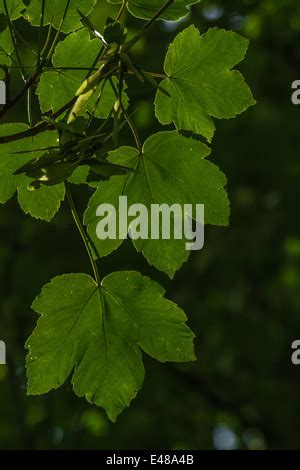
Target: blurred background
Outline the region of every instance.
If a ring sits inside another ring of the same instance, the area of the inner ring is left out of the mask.
[[[134,50],[135,60],[148,71],[161,72],[167,46],[179,31],[194,22],[201,32],[215,26],[234,30],[250,39],[250,47],[245,62],[239,67],[253,91],[258,104],[233,120],[218,122],[211,159],[227,174],[232,213],[228,228],[207,227],[204,250],[193,253],[173,281],[148,266],[142,255],[137,254],[129,242],[101,263],[101,273],[124,269],[136,269],[162,283],[167,290],[167,295],[187,312],[189,324],[196,334],[197,362],[185,365],[161,364],[144,356],[146,379],[143,387],[129,409],[124,411],[115,424],[110,423],[103,411],[74,396],[69,382],[59,390],[40,397],[26,397],[25,357],[24,342],[35,326],[36,315],[29,307],[43,285],[56,275],[72,272],[90,272],[88,260],[65,203],[50,225],[24,215],[14,199],[0,209],[0,338],[7,343],[8,366],[0,366],[0,449],[57,449],[300,449],[300,368],[291,363],[291,343],[300,337],[300,222],[298,207],[300,199],[300,108],[291,103],[291,83],[300,78],[300,0],[203,0],[192,8],[190,15],[178,23],[158,22]],[[161,128],[155,118],[152,104],[155,91],[149,86],[136,86],[133,78],[128,84],[136,121],[144,138]],[[107,15],[115,16],[116,8],[101,0],[91,18],[100,31]],[[34,44],[36,38],[24,20],[18,20],[16,26],[29,43]],[[74,197],[81,210],[86,206],[89,192],[78,187]],[[25,103],[6,118],[20,123],[25,119]],[[132,34],[143,23],[127,14],[128,28]],[[125,128],[121,138],[128,144],[132,140]]]

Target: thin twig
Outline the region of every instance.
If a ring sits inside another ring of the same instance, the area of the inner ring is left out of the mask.
[[[75,206],[70,187],[69,183],[66,180],[65,185],[66,195],[73,218],[80,234],[83,241],[90,260],[97,285],[100,287],[101,280],[97,264],[93,257],[92,251],[91,251],[89,243],[89,239],[82,224],[78,213]]]
[[[122,101],[122,98],[120,99],[118,90],[116,88],[112,80],[110,78],[110,83],[115,94],[118,100],[119,98],[120,100],[120,105],[125,118],[130,128],[132,133],[135,140],[136,145],[139,151],[142,152],[142,146],[140,138],[137,130],[135,126],[133,121],[125,108]]]
[[[42,122],[31,129],[30,127],[28,130],[18,133],[5,136],[0,136],[0,144],[13,142],[14,141],[21,140],[28,137],[33,137],[47,130],[55,129],[55,127],[47,122]],[[71,107],[75,102],[77,98],[75,97],[57,111],[49,116],[53,121],[57,118]]]
[[[46,53],[48,46],[50,42],[52,29],[52,25],[50,22],[48,29],[47,36],[43,47],[41,53],[41,57],[44,57],[45,52]]]
[[[17,59],[19,65],[22,73],[22,77],[25,82],[25,71],[23,68],[22,61],[21,61],[14,35],[12,23],[10,18],[8,9],[7,4],[7,0],[3,0],[4,7],[10,33],[14,49]]]
[[[0,119],[2,119],[9,110],[16,105],[19,100],[25,95],[27,91],[35,82],[39,75],[37,72],[33,75],[26,81],[24,86],[17,96],[11,100],[8,100],[6,104],[2,109],[0,112]]]
[[[41,43],[42,31],[44,22],[45,4],[45,0],[42,0],[41,13],[41,18],[39,30],[38,48],[37,57],[37,66],[36,64],[37,70],[38,70],[40,66],[41,56]]]
[[[71,0],[67,0],[66,6],[64,11],[63,16],[61,20],[57,31],[52,44],[50,50],[47,55],[46,60],[47,61],[49,61],[51,58],[53,52],[59,39],[59,38],[63,24],[67,15],[70,3]]]
[[[118,13],[115,19],[116,22],[119,21],[126,7],[126,0],[123,0],[122,4]]]

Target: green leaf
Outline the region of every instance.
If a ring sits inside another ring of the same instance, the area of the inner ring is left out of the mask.
[[[12,39],[11,34],[8,27],[5,28],[0,34],[0,39],[1,57],[0,61],[1,65],[5,64],[6,65],[11,65],[11,58],[10,56],[14,50],[14,47]]]
[[[243,60],[248,46],[248,40],[235,33],[215,28],[200,36],[199,32],[193,25],[178,34],[170,46],[166,56],[164,68],[167,78],[159,84],[170,94],[171,98],[158,91],[155,99],[156,116],[162,124],[168,124],[174,122],[177,128],[189,130],[205,136],[210,142],[214,134],[215,126],[212,118],[232,118],[241,113],[255,103],[250,90],[241,74],[237,70],[231,71],[234,66]]]
[[[21,207],[25,214],[30,214],[33,218],[41,219],[50,222],[60,207],[60,203],[64,200],[65,194],[64,184],[60,184],[58,185],[49,187],[43,186],[40,189],[33,191],[24,186],[18,188],[18,201]]]
[[[15,171],[32,159],[42,156],[44,152],[36,152],[35,150],[41,148],[57,144],[57,132],[47,131],[37,136],[15,141],[7,144],[0,144],[0,203],[5,203],[13,196],[17,188],[19,189],[19,201],[24,212],[29,213],[34,217],[49,220],[51,214],[55,214],[59,207],[60,202],[63,198],[63,193],[61,189],[56,191],[51,190],[47,188],[41,193],[37,191],[40,195],[40,205],[38,194],[27,194],[26,189],[28,185],[32,180],[23,174],[14,175]],[[0,126],[0,136],[9,135],[28,130],[27,124],[17,123],[10,124],[4,124]],[[14,154],[14,152],[29,152],[29,153]],[[49,194],[49,201],[46,200]]]
[[[67,14],[62,26],[61,31],[65,33],[68,33],[81,27],[80,17],[76,9],[78,9],[87,15],[92,11],[96,3],[96,0],[70,0],[70,3]],[[62,21],[67,3],[67,0],[46,0],[45,4],[44,25],[51,24],[54,28],[58,29]],[[31,0],[24,16],[33,26],[40,27],[41,8],[42,0]]]
[[[138,149],[128,147],[124,147],[110,153],[109,160],[113,163],[136,169],[134,173],[122,176],[114,176],[107,182],[98,182],[98,189],[92,197],[84,216],[84,221],[88,228],[89,235],[101,256],[106,256],[122,244],[122,239],[110,240],[99,240],[96,234],[96,228],[100,219],[96,215],[98,205],[107,203],[112,204],[117,210],[119,205],[119,195],[127,195],[129,206],[138,203],[144,204],[149,210],[152,204],[205,204],[205,223],[220,225],[228,224],[229,209],[227,195],[224,189],[226,179],[223,173],[213,164],[204,159],[210,153],[210,149],[201,142],[186,138],[175,131],[170,132],[161,132],[150,137],[143,146],[143,156],[139,155]],[[138,251],[142,251],[148,262],[172,277],[188,257],[188,252],[185,248],[186,240],[161,240],[149,240],[134,240],[134,245]]]
[[[150,19],[165,3],[166,5],[166,0],[128,0],[127,3],[128,10],[135,16],[139,18],[146,19]],[[175,0],[174,4],[170,5],[164,13],[162,14],[161,19],[168,20],[172,21],[181,19],[188,14],[188,6],[195,4],[200,2],[202,0]],[[123,2],[118,0],[109,0],[110,3],[118,4]]]
[[[61,386],[71,374],[75,393],[81,397],[85,396],[88,401],[104,408],[111,420],[115,421],[120,412],[129,405],[142,385],[144,374],[141,350],[161,362],[170,361],[184,362],[194,360],[193,334],[185,324],[187,319],[183,311],[174,304],[163,297],[164,289],[156,283],[136,272],[117,272],[109,275],[102,281],[100,289],[91,277],[85,274],[73,274],[56,277],[51,283],[45,286],[33,305],[33,309],[41,315],[36,328],[26,344],[29,351],[27,358],[28,386],[28,394],[32,395],[46,393]]]
[[[60,42],[56,48],[52,61],[54,67],[65,69],[47,71],[42,74],[37,91],[42,112],[44,113],[50,110],[57,111],[74,97],[78,89],[87,76],[88,70],[93,64],[99,53],[100,42],[96,39],[90,39],[88,30],[82,30],[69,35],[65,40]],[[107,80],[103,89],[103,81],[98,87],[92,98],[88,101],[86,106],[82,111],[83,115],[87,110],[93,112],[99,95],[102,90],[100,103],[95,113],[95,117],[102,118],[106,118],[109,114],[115,102],[115,96],[110,84]],[[74,68],[85,68],[87,70],[67,70]],[[126,104],[126,96],[124,92],[124,101]]]
[[[10,20],[15,20],[22,16],[22,11],[24,11],[26,7],[25,6],[22,0],[7,0],[6,3]],[[5,15],[6,11],[4,4],[4,0],[0,0],[0,12],[4,13]]]

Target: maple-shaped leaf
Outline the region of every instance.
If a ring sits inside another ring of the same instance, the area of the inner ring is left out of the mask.
[[[240,72],[231,69],[244,59],[248,46],[248,40],[233,32],[214,28],[201,35],[195,26],[191,26],[176,36],[167,53],[164,66],[166,77],[160,84],[171,96],[170,97],[158,90],[156,95],[155,106],[156,116],[163,125],[173,122],[178,129],[189,130],[205,136],[210,142],[214,134],[215,126],[212,118],[232,118],[241,113],[255,103],[251,92]]]
[[[119,238],[102,240],[97,237],[97,225],[100,219],[96,214],[98,206],[102,204],[112,204],[118,212],[120,195],[127,196],[128,207],[135,204],[142,204],[147,207],[150,213],[152,204],[169,204],[167,205],[180,204],[183,208],[183,204],[205,204],[205,223],[219,225],[224,225],[228,223],[229,209],[227,194],[224,188],[227,179],[217,166],[204,158],[210,154],[210,149],[202,143],[193,139],[184,137],[175,131],[158,133],[150,137],[145,143],[141,154],[137,149],[130,147],[124,147],[110,153],[109,161],[135,169],[133,173],[122,176],[114,176],[109,181],[99,183],[97,190],[91,199],[85,213],[84,220],[91,238],[100,255],[104,257],[120,246],[123,240]],[[175,273],[188,258],[189,253],[186,249],[186,240],[173,238],[172,233],[170,239],[165,239],[160,235],[160,239],[139,239],[133,240],[136,249],[144,254],[149,263],[173,277]]]
[[[45,393],[62,385],[71,374],[75,393],[80,397],[85,396],[88,401],[104,408],[111,420],[115,420],[119,413],[128,406],[142,385],[144,374],[141,350],[161,362],[170,361],[182,362],[194,360],[193,334],[185,324],[187,319],[183,311],[173,303],[164,298],[164,289],[158,284],[136,272],[115,272],[106,277],[99,287],[92,278],[85,274],[70,274],[54,278],[51,283],[45,286],[33,305],[33,309],[41,315],[36,328],[26,345],[29,350],[27,358],[28,393],[33,395]]]

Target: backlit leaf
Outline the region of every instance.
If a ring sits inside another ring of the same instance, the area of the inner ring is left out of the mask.
[[[73,274],[56,277],[51,283],[45,286],[33,305],[33,309],[41,315],[36,328],[27,342],[29,352],[27,357],[28,387],[28,394],[41,394],[60,387],[71,374],[75,393],[80,396],[85,396],[88,401],[104,408],[111,420],[115,420],[119,413],[128,406],[142,385],[144,372],[141,350],[161,362],[172,361],[182,362],[194,360],[193,334],[185,324],[187,319],[183,311],[174,304],[163,297],[164,289],[156,283],[136,272],[115,272],[103,279],[100,288],[91,277],[85,274]]]
[[[109,239],[101,240],[96,236],[96,227],[100,219],[96,215],[97,207],[101,204],[109,203],[118,209],[119,203],[119,195],[127,195],[128,205],[139,203],[143,204],[149,209],[152,204],[205,204],[205,223],[225,226],[228,222],[229,211],[227,195],[224,189],[226,179],[223,173],[213,164],[204,158],[211,152],[209,148],[200,142],[186,138],[174,131],[172,132],[161,132],[150,137],[143,146],[143,154],[139,156],[139,150],[129,147],[124,147],[110,153],[109,160],[114,163],[137,169],[134,173],[122,176],[116,176],[105,182],[99,182],[97,191],[91,199],[85,215],[85,222],[88,226],[89,234],[98,250],[100,256],[106,256],[121,245],[123,240],[118,238],[114,240]],[[185,240],[162,240],[149,240],[134,240],[134,244],[138,251],[142,251],[148,262],[172,277],[189,255],[185,248]]]
[[[216,129],[212,118],[232,118],[241,113],[255,103],[250,90],[241,74],[235,70],[231,70],[234,66],[243,60],[248,46],[248,40],[235,33],[215,28],[200,36],[199,32],[193,25],[178,34],[170,46],[166,57],[164,67],[167,78],[159,84],[171,95],[171,99],[158,89],[155,102],[156,116],[162,124],[168,124],[174,122],[177,128],[189,130],[205,136],[210,142]]]

